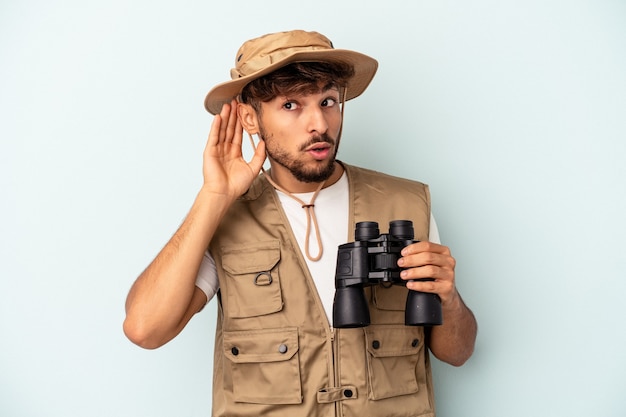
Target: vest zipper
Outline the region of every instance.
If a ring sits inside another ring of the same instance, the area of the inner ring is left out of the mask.
[[[338,359],[338,346],[335,341],[335,328],[329,325],[330,329],[329,335],[330,335],[331,356],[332,360],[332,369],[329,370],[329,378],[332,378],[330,386],[337,387],[339,378],[337,369]],[[335,416],[338,417],[341,413],[339,401],[335,402]]]

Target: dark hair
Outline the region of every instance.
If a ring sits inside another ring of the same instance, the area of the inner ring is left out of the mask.
[[[241,94],[241,102],[252,105],[256,111],[260,113],[260,103],[269,101],[280,95],[301,94],[309,94],[327,90],[334,87],[340,88],[345,87],[348,81],[354,74],[354,69],[352,65],[340,62],[303,62],[290,64],[251,82],[244,87]]]

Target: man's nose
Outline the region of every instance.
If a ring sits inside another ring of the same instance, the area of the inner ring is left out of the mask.
[[[320,134],[325,134],[329,127],[327,120],[322,108],[317,107],[309,108],[307,123],[308,121],[308,131],[311,133],[316,132]]]

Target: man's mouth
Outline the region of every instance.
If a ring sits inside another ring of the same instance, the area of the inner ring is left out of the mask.
[[[320,142],[312,145],[306,148],[306,152],[313,156],[314,159],[318,160],[322,160],[327,158],[330,152],[331,145],[325,142]]]

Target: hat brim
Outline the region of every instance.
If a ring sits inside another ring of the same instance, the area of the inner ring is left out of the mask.
[[[297,62],[340,62],[352,65],[355,71],[354,75],[348,80],[346,101],[362,94],[371,82],[378,68],[378,61],[368,56],[354,51],[338,49],[330,49],[320,51],[305,51],[295,53],[266,67],[262,70],[246,76],[219,84],[210,90],[205,99],[205,108],[213,115],[220,113],[223,104],[227,103],[240,94],[245,85],[286,65]]]

